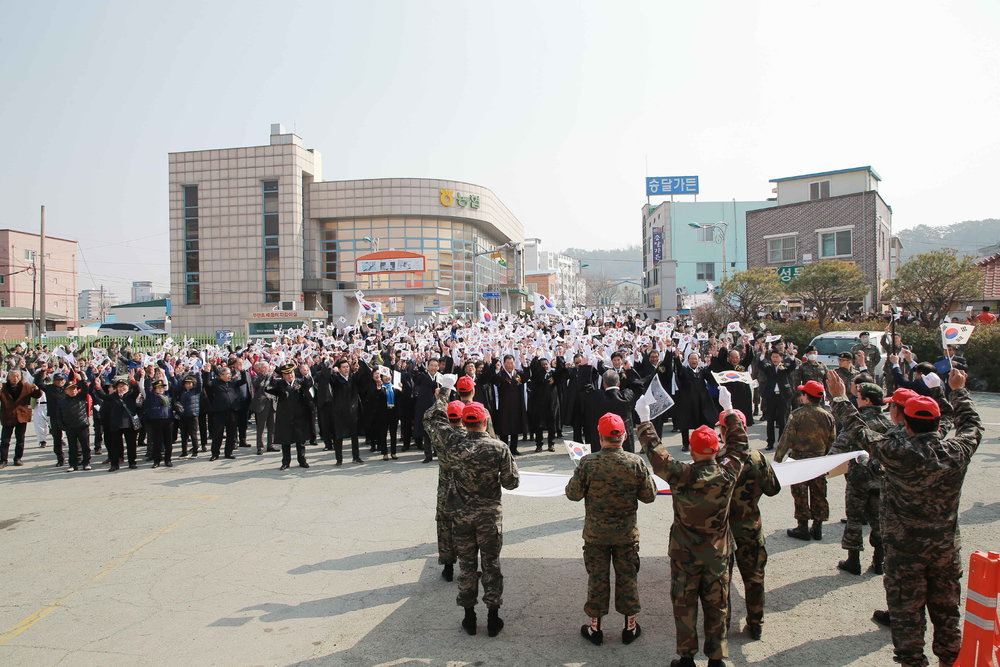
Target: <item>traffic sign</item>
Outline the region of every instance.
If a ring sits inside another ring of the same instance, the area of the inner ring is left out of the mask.
[[[501,298],[501,294],[498,292],[485,292],[481,294],[484,299],[497,299]]]

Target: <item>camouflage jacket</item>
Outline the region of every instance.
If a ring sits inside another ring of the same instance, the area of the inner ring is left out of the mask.
[[[870,458],[867,463],[861,463],[857,461],[851,461],[845,476],[847,481],[853,486],[860,489],[866,488],[873,489],[879,488],[878,478],[881,474],[881,465],[875,458]],[[866,406],[857,410],[868,428],[878,433],[885,433],[895,426],[880,406]],[[838,423],[838,433],[828,454],[839,454],[854,451],[861,451],[863,448],[860,442],[851,438],[851,432],[844,430],[842,424]]]
[[[748,455],[747,435],[736,416],[730,413],[727,418],[726,453],[711,461],[681,462],[674,459],[661,444],[651,423],[646,421],[640,426],[638,437],[644,448],[650,451],[650,459],[654,472],[670,484],[674,515],[670,531],[669,557],[680,562],[715,562],[729,558],[733,549],[733,539],[729,524],[729,508],[735,486]]]
[[[775,450],[774,461],[781,462],[787,453],[794,459],[803,459],[826,455],[836,435],[836,429],[833,417],[822,405],[804,405],[790,415]]]
[[[423,421],[426,432],[439,446],[438,455],[450,472],[452,488],[446,499],[444,509],[455,519],[466,519],[499,510],[501,505],[501,487],[514,490],[519,484],[518,470],[509,449],[505,444],[483,432],[468,432],[452,427],[446,415],[447,396],[441,395],[424,415]]]
[[[939,433],[907,435],[904,429],[894,428],[882,435],[869,428],[853,406],[843,397],[834,398],[834,409],[847,431],[881,464],[884,471],[881,519],[883,540],[895,550],[917,554],[943,549],[959,549],[958,509],[962,486],[969,462],[980,444],[983,430],[981,421],[967,390],[963,388],[951,392],[955,415],[956,436],[944,440]]]
[[[822,362],[807,361],[800,363],[793,376],[793,388],[804,384],[809,381],[813,380],[817,381],[826,386],[827,367]]]
[[[762,493],[772,497],[780,492],[781,487],[773,469],[765,456],[757,450],[750,450],[745,463],[736,483],[729,506],[729,522],[733,537],[738,543],[744,541],[755,541],[759,544],[763,544],[762,521],[758,503]]]
[[[439,469],[435,519],[439,521],[450,519],[450,512],[447,508],[449,497],[454,497],[455,491],[451,473],[451,462],[447,456],[440,455],[444,447],[442,441],[442,432],[432,429],[426,429],[426,435],[430,440],[435,451],[439,453],[438,459]],[[452,431],[464,433],[464,428],[453,426],[449,423]]]
[[[857,352],[861,352],[865,355],[867,369],[870,374],[874,375],[876,366],[881,359],[881,354],[877,346],[871,343],[866,345],[859,342],[852,347],[850,351],[855,356]]]
[[[835,370],[836,372],[844,383],[846,387],[851,387],[859,372],[853,365],[846,369],[839,366]]]
[[[604,448],[581,459],[566,489],[566,496],[573,501],[585,500],[586,515],[583,532],[583,541],[593,544],[631,544],[639,541],[639,532],[636,520],[638,502],[651,503],[656,499],[656,486],[648,467],[638,455],[623,451],[620,447]]]

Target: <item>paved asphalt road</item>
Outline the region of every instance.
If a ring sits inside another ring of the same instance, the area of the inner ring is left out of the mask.
[[[455,584],[443,582],[437,562],[434,511],[436,465],[421,465],[419,454],[404,453],[398,462],[383,462],[363,451],[368,463],[334,468],[331,453],[309,449],[310,470],[278,472],[278,454],[259,456],[241,448],[235,461],[182,460],[170,469],[105,472],[106,466],[70,475],[55,467],[51,446],[41,450],[31,434],[23,467],[0,470],[0,663],[7,665],[379,665],[666,665],[676,649],[668,586],[667,533],[672,514],[668,496],[640,509],[642,564],[640,579],[642,638],[628,647],[618,640],[619,615],[608,616],[606,645],[594,648],[579,637],[586,583],[581,554],[582,505],[562,499],[507,498],[504,503],[505,630],[499,637],[467,636],[460,628],[461,610],[455,604]],[[885,606],[881,578],[868,573],[856,577],[837,571],[841,525],[829,524],[821,542],[802,543],[784,536],[792,524],[791,496],[785,491],[763,503],[768,551],[766,623],[762,642],[750,642],[741,632],[744,611],[741,582],[733,586],[734,626],[730,638],[731,665],[892,665],[890,634],[870,621],[871,610]],[[966,480],[960,509],[965,563],[973,549],[1000,550],[1000,445],[1000,396],[978,394],[986,435]],[[523,470],[570,473],[572,465],[566,454],[531,454],[518,459]],[[843,478],[830,483],[832,517],[843,517]],[[763,427],[753,427],[754,446],[762,447]],[[667,441],[679,453],[679,436]]]

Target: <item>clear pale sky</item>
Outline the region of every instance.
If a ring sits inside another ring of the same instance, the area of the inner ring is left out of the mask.
[[[639,242],[645,174],[701,176],[702,200],[767,199],[771,178],[871,164],[884,179],[879,190],[894,209],[894,229],[1000,216],[996,194],[1000,99],[1000,2],[841,1],[729,2],[424,1],[319,2],[80,0],[39,3],[1,0],[5,34],[0,42],[0,100],[2,226],[37,231],[39,205],[46,204],[48,234],[80,239],[80,289],[103,283],[127,299],[130,280],[152,279],[161,292],[169,287],[167,239],[167,152],[265,144],[270,122],[282,122],[324,155],[324,178],[423,177],[469,181],[491,188],[547,249],[616,247]]]

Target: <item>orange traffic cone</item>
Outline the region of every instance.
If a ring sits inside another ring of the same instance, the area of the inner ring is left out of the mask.
[[[970,569],[962,647],[954,667],[997,667],[1000,660],[1000,622],[997,611],[997,599],[1000,592],[1000,553],[975,551],[970,558]]]

